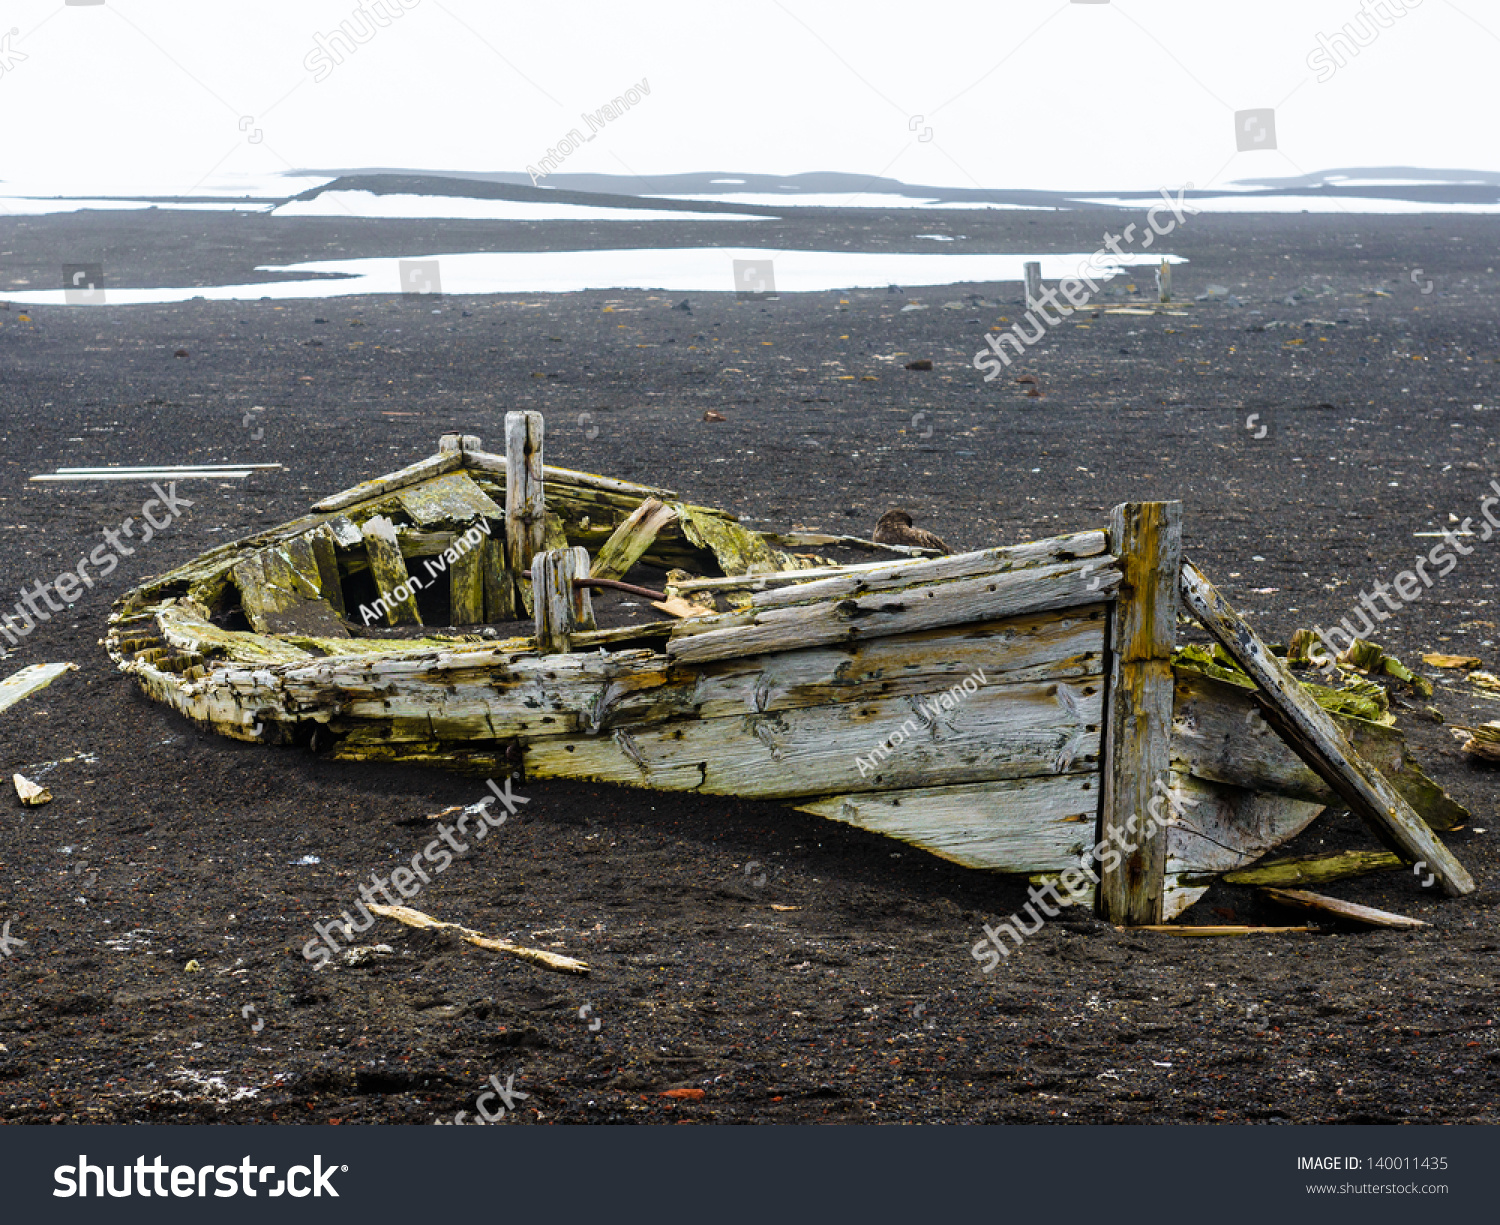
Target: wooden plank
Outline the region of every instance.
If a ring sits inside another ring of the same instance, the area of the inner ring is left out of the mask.
[[[1156,800],[1148,801],[1148,810],[1172,821],[1168,828],[1167,870],[1179,873],[1218,874],[1246,867],[1298,835],[1324,811],[1324,805],[1201,780],[1172,770],[1168,789]]]
[[[69,671],[77,671],[77,665],[69,662],[30,665],[23,668],[0,682],[0,711],[4,711],[33,693],[49,685],[59,676]]]
[[[388,518],[377,516],[367,520],[362,529],[371,573],[377,590],[377,603],[384,614],[387,625],[422,625],[414,597],[411,579],[397,541],[394,525]],[[362,621],[367,615],[363,608],[359,614]]]
[[[456,471],[463,466],[464,457],[456,453],[436,455],[382,477],[364,482],[352,488],[324,499],[313,506],[315,512],[343,510],[362,502],[406,489],[437,476]]]
[[[455,554],[448,563],[450,586],[450,623],[455,626],[484,624],[486,614],[486,569],[488,534],[484,534],[470,547],[454,550]],[[488,527],[489,520],[480,519],[478,523]]]
[[[338,545],[334,531],[330,525],[325,524],[304,535],[313,553],[319,576],[319,590],[340,618],[345,618],[347,614],[342,587],[342,581],[337,554]]]
[[[1306,934],[1316,930],[1308,926],[1278,927],[1268,927],[1240,925],[1165,925],[1154,924],[1116,928],[1130,933],[1147,932],[1185,937],[1203,938],[1293,934],[1297,933]]]
[[[1010,873],[1057,871],[1085,864],[1092,847],[1098,800],[1099,772],[825,797],[794,805],[801,810],[890,836],[967,867]]]
[[[484,590],[485,616],[489,623],[505,623],[517,618],[517,610],[515,589],[505,561],[505,536],[503,520],[492,520],[489,525],[491,530],[483,544],[481,561]]]
[[[1391,912],[1361,905],[1302,890],[1278,888],[1263,888],[1259,892],[1268,899],[1289,908],[1307,912],[1330,915],[1337,918],[1374,927],[1403,930],[1412,930],[1430,926],[1426,922]]]
[[[505,511],[506,533],[506,558],[512,583],[522,603],[530,610],[530,584],[521,577],[528,572],[534,556],[545,548],[546,510],[543,482],[543,426],[541,413],[532,412],[507,412],[506,417],[507,473]]]
[[[608,579],[622,579],[651,545],[659,532],[676,519],[676,511],[655,498],[648,498],[618,526],[596,555],[591,570],[592,577]]]
[[[1087,531],[1040,541],[926,560],[862,564],[837,577],[759,593],[751,599],[753,608],[781,607],[821,599],[839,599],[915,585],[1006,572],[1032,566],[1055,564],[1102,555],[1106,546],[1105,532]],[[784,577],[795,578],[797,572],[791,572]],[[783,575],[765,577],[780,579]]]
[[[331,603],[321,592],[322,575],[312,542],[304,536],[245,556],[233,569],[234,581],[240,592],[242,609],[255,632],[268,635],[305,634],[330,638],[346,638],[350,635]]]
[[[567,736],[533,740],[523,749],[527,776],[584,778],[660,789],[774,798],[829,795],[1076,772],[1097,762],[1102,704],[1099,682],[983,686],[955,711],[931,717],[920,698],[896,698],[717,719],[686,718],[615,731],[612,737]]]
[[[1256,684],[1266,699],[1262,714],[1303,759],[1368,823],[1377,836],[1410,863],[1423,863],[1450,897],[1470,894],[1476,886],[1466,870],[1377,769],[1362,760],[1334,723],[1197,568],[1184,560],[1180,577],[1183,599],[1200,622]]]
[[[277,679],[288,708],[307,711],[338,705],[347,727],[404,720],[421,740],[429,738],[435,722],[470,726],[475,735],[502,738],[609,732],[684,718],[719,719],[895,698],[926,704],[972,675],[982,686],[1069,681],[1083,684],[1083,697],[1095,697],[1103,652],[1102,607],[1096,606],[1080,617],[1019,619],[942,634],[930,633],[842,648],[820,648],[696,667],[676,665],[659,653],[646,650],[537,657],[505,644],[456,645],[437,655],[401,653],[383,660],[331,659],[283,672]]]
[[[1404,868],[1400,856],[1390,852],[1346,851],[1329,854],[1276,860],[1225,873],[1222,878],[1228,884],[1291,887],[1324,883]]]
[[[414,523],[421,527],[432,527],[444,524],[466,524],[477,518],[500,518],[504,512],[465,472],[457,471],[440,476],[399,492],[397,498]]]
[[[532,560],[532,580],[537,650],[544,655],[562,654],[568,652],[570,636],[574,631],[595,629],[588,589],[574,586],[574,578],[587,577],[589,562],[587,551],[580,546],[535,554]]]
[[[742,527],[730,517],[719,512],[675,502],[672,507],[683,536],[695,547],[709,550],[726,576],[776,571],[780,568],[776,556],[763,537]]]
[[[1109,530],[1110,546],[1123,572],[1110,626],[1108,700],[1099,841],[1115,844],[1122,852],[1117,865],[1104,864],[1098,895],[1099,912],[1106,920],[1127,925],[1151,924],[1161,921],[1168,835],[1166,826],[1147,818],[1169,783],[1173,693],[1171,658],[1176,636],[1177,576],[1181,553],[1181,503],[1124,503],[1112,511]]]
[[[811,605],[753,611],[749,621],[735,612],[681,622],[668,645],[668,654],[683,661],[708,661],[830,643],[863,641],[889,635],[990,620],[1045,610],[1063,610],[1108,599],[1119,580],[1119,570],[1093,560],[1039,566],[997,575],[989,575]]]
[[[337,515],[327,520],[326,524],[330,530],[336,545],[341,549],[363,548],[363,537],[361,531],[347,516]]]
[[[1172,750],[1173,765],[1198,777],[1252,790],[1329,804],[1341,802],[1337,793],[1304,763],[1284,740],[1263,720],[1253,685],[1242,686],[1205,676],[1193,670],[1178,668],[1176,672]],[[1330,712],[1333,721],[1363,759],[1381,772],[1401,796],[1433,829],[1452,829],[1467,823],[1471,814],[1427,775],[1409,751],[1404,736],[1398,729]]]

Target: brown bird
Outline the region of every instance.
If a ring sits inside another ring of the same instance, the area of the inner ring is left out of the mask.
[[[884,514],[877,523],[872,538],[875,543],[890,544],[934,550],[950,555],[953,551],[945,542],[932,533],[913,526],[910,514],[903,509],[892,509]]]

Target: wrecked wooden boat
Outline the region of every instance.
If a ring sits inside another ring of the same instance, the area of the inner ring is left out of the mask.
[[[1337,803],[1357,812],[1401,863],[1418,864],[1451,896],[1473,890],[1469,875],[1432,831],[1459,826],[1468,815],[1412,762],[1399,733],[1337,691],[1302,684],[1182,555],[1180,503],[1120,505],[1105,528],[952,556],[895,556],[851,564],[796,550],[880,547],[848,537],[762,533],[665,490],[543,465],[541,416],[508,413],[505,454],[487,453],[473,436],[445,435],[435,456],[317,503],[308,516],[217,549],[119,599],[105,646],[147,694],[206,727],[237,739],[306,747],[335,756],[768,799],[894,837],[966,866],[1056,881],[1119,924],[1156,924],[1182,913],[1219,875],[1247,868]],[[622,589],[671,615],[599,628],[593,598]],[[1179,608],[1215,639],[1211,649],[1178,646]],[[663,591],[637,585],[665,571]]]

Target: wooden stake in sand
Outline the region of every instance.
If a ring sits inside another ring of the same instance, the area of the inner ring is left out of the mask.
[[[414,909],[402,906],[388,906],[370,903],[368,908],[379,916],[391,918],[411,928],[452,931],[467,943],[487,950],[511,954],[529,962],[560,971],[586,975],[591,971],[586,963],[569,957],[488,937],[477,931],[452,923],[441,921]]]

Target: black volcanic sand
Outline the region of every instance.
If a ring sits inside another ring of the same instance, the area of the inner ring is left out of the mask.
[[[1475,516],[1497,464],[1496,219],[1476,217],[1202,217],[1173,238],[1181,296],[1222,283],[1245,304],[1189,303],[1183,315],[1080,315],[988,386],[969,364],[986,326],[1017,316],[1015,284],[803,294],[772,301],[629,291],[569,295],[0,310],[0,573],[6,593],[70,569],[149,495],[136,484],[30,485],[28,476],[64,465],[275,461],[284,472],[178,486],[195,504],[74,608],[39,627],[3,665],[73,659],[80,669],[0,716],[0,767],[39,776],[57,798],[37,811],[0,799],[0,917],[19,944],[0,963],[0,1101],[7,1122],[430,1122],[472,1107],[492,1073],[526,1093],[514,1121],[1498,1121],[1494,956],[1500,945],[1495,775],[1462,759],[1450,731],[1407,701],[1401,723],[1435,777],[1476,814],[1449,842],[1480,883],[1473,897],[1446,901],[1405,872],[1331,886],[1329,892],[1429,920],[1420,934],[1349,932],[1200,940],[1119,931],[1068,912],[986,977],[968,952],[982,930],[1025,904],[1024,884],[953,866],[910,847],[770,804],[522,780],[520,813],[436,878],[411,904],[448,921],[586,958],[593,977],[573,978],[381,920],[360,942],[390,944],[392,956],[314,971],[299,951],[371,875],[410,861],[435,835],[426,815],[483,798],[483,781],[433,770],[364,767],[209,737],[142,697],[98,648],[112,596],[229,538],[288,519],[325,494],[431,453],[440,432],[463,429],[499,446],[505,409],[544,410],[552,461],[666,485],[760,521],[867,533],[892,504],[962,548],[1100,526],[1115,502],[1181,497],[1189,553],[1269,638],[1347,614],[1361,589],[1410,565],[1451,516]],[[104,260],[109,284],[236,283],[264,261],[452,250],[711,242],[933,251],[916,233],[966,234],[940,250],[1093,250],[1116,214],[845,213],[785,222],[559,225],[289,221],[161,212],[0,220],[0,285],[55,285],[62,264]],[[1425,650],[1471,653],[1497,666],[1496,545],[1476,542],[1455,571],[1381,628],[1380,641],[1411,663]],[[1219,884],[1185,921],[1278,924],[1302,921]],[[1500,717],[1500,703],[1448,682],[1433,703],[1449,724]],[[1374,846],[1348,814],[1325,816],[1291,851]]]

